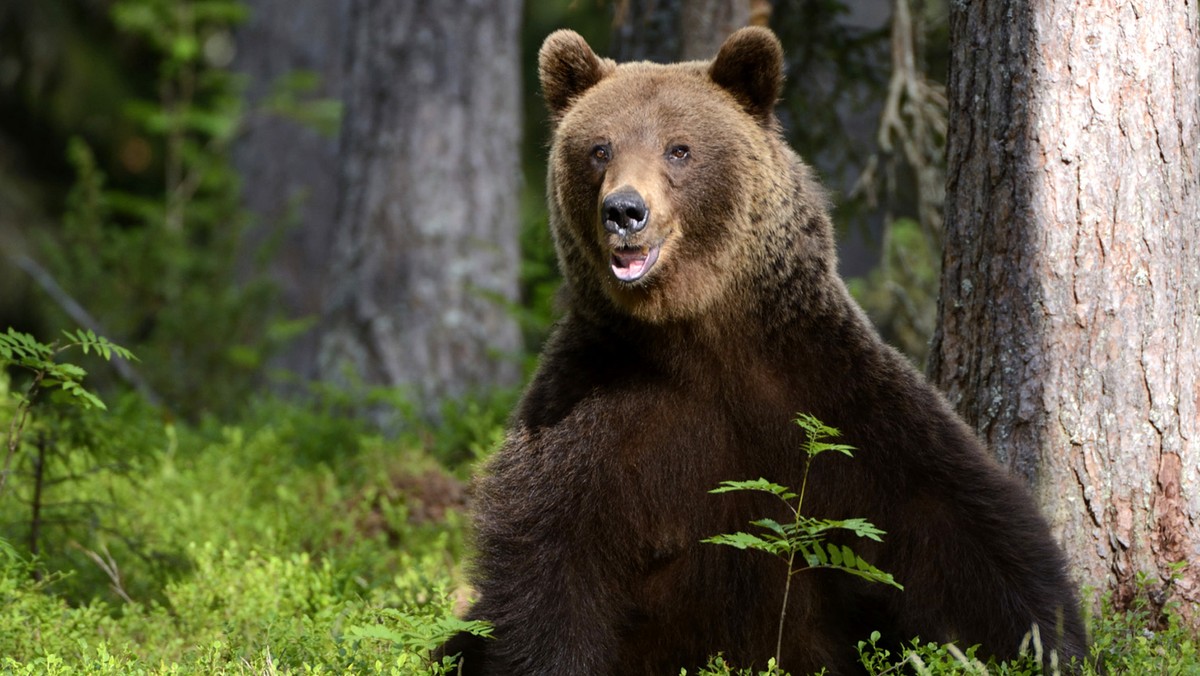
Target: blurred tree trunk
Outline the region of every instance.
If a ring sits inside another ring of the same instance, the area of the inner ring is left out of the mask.
[[[766,25],[771,9],[770,0],[618,0],[614,5],[614,27],[610,56],[618,61],[646,60],[661,63],[678,61],[711,59],[716,54],[724,40],[736,29],[749,25]]]
[[[234,162],[244,181],[243,199],[258,218],[250,238],[255,246],[275,237],[283,227],[276,254],[269,262],[269,275],[278,286],[285,316],[292,319],[319,318],[329,271],[329,254],[334,240],[339,175],[338,168],[339,146],[337,134],[323,134],[312,126],[277,115],[255,116],[234,148]],[[248,76],[248,97],[253,108],[264,108],[281,81],[299,72],[316,75],[315,89],[309,94],[336,101],[341,101],[347,10],[342,3],[296,3],[289,0],[247,0],[251,18],[237,30],[234,68]],[[318,333],[310,330],[284,347],[275,364],[306,379],[315,377]]]
[[[466,394],[476,387],[514,384],[518,377],[519,331],[509,307],[517,298],[520,97],[519,44],[521,0],[422,3],[355,0],[349,4],[339,205],[318,370],[327,379],[407,387],[425,412],[434,412],[438,399]]]
[[[1157,588],[1150,598],[1161,604],[1168,586],[1194,619],[1200,596],[1200,388],[1200,208],[1198,108],[1200,61],[1197,3],[1104,0],[994,0],[950,5],[952,63],[948,90],[950,113],[944,266],[938,328],[932,349],[931,374],[1007,465],[1030,482],[1085,585],[1114,590],[1118,603],[1132,598],[1137,573],[1147,572]],[[1174,565],[1183,566],[1178,582],[1169,583]]]

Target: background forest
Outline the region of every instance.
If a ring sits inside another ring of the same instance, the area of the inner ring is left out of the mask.
[[[943,251],[960,232],[947,205],[947,146],[957,99],[946,86],[954,48],[952,9],[939,0],[500,0],[485,3],[395,2],[296,3],[280,0],[0,0],[0,331],[0,414],[6,451],[0,484],[0,665],[4,673],[428,673],[430,648],[464,626],[453,615],[465,606],[469,478],[503,436],[503,425],[555,316],[557,279],[544,202],[546,122],[536,80],[536,51],[549,31],[569,26],[617,60],[709,58],[731,29],[751,22],[774,28],[788,52],[788,84],[778,112],[791,143],[816,166],[835,198],[842,273],[885,337],[955,391],[954,336],[938,334]],[[1112,673],[1200,673],[1187,558],[1172,549],[1144,567],[1108,565],[1085,590],[1095,654]],[[955,648],[921,645],[897,655],[863,645],[864,664],[870,673],[892,673],[902,661],[920,673],[1040,673],[1040,660],[986,667]],[[1052,489],[1035,458],[1001,453],[1001,459],[1032,482],[1040,498]],[[1139,550],[1104,531],[1114,550]],[[1183,268],[1197,256],[1185,236]],[[1193,471],[1185,443],[1176,460]],[[1179,300],[1185,318],[1200,302]],[[984,431],[989,419],[964,413]],[[717,657],[710,673],[730,673]]]

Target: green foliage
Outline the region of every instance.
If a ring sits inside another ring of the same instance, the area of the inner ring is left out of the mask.
[[[17,405],[10,420],[6,442],[3,469],[0,475],[0,497],[2,497],[11,471],[11,464],[21,447],[21,438],[39,394],[47,388],[56,388],[66,395],[64,405],[86,410],[91,408],[106,409],[105,403],[81,384],[87,373],[83,368],[71,363],[58,361],[58,356],[68,350],[78,348],[85,355],[92,351],[110,361],[114,356],[127,360],[136,359],[130,351],[95,334],[91,331],[77,330],[73,333],[64,331],[65,342],[42,343],[32,336],[9,327],[5,333],[0,334],[0,376],[4,367],[11,365],[29,372],[32,379],[24,393],[12,393]],[[37,447],[35,495],[40,496],[45,477],[46,452],[54,448],[43,435]],[[34,506],[35,522],[41,506],[35,502]],[[2,394],[8,394],[5,380]],[[36,537],[32,545],[36,551]]]
[[[136,358],[128,350],[88,331],[63,332],[65,340],[46,344],[11,328],[0,336],[0,369],[11,364],[30,373],[30,382],[23,393],[11,393],[14,405],[9,422],[3,473],[0,477],[0,497],[28,507],[28,517],[8,522],[21,525],[20,532],[6,527],[4,535],[26,540],[30,556],[44,557],[48,531],[57,531],[57,543],[72,542],[75,531],[93,532],[103,528],[106,501],[81,499],[72,496],[73,484],[90,473],[123,471],[131,465],[132,447],[114,448],[112,441],[115,430],[100,412],[108,409],[101,399],[81,385],[87,372],[77,365],[59,361],[59,354],[77,348],[85,355],[93,352],[107,361],[115,357],[129,361]],[[18,478],[11,495],[4,495],[10,476]],[[0,376],[0,395],[8,395],[7,380]],[[43,571],[31,568],[31,575],[41,579]],[[136,430],[126,436],[131,440],[140,436]],[[28,431],[33,442],[22,440]],[[49,388],[48,396],[40,397]]]
[[[67,342],[46,344],[39,342],[32,336],[9,327],[6,333],[0,333],[0,366],[10,364],[32,372],[33,381],[25,395],[17,395],[21,406],[27,411],[39,390],[56,386],[74,398],[77,404],[85,408],[106,408],[101,400],[82,386],[82,379],[88,374],[84,369],[74,364],[55,361],[58,354],[69,349],[79,348],[85,356],[91,351],[100,355],[106,360],[111,360],[114,355],[125,360],[136,359],[130,351],[94,334],[91,330],[77,330],[74,334],[64,331]]]
[[[858,556],[848,546],[825,542],[832,531],[848,531],[858,537],[879,541],[884,533],[864,519],[854,518],[841,520],[819,519],[804,515],[802,509],[812,460],[822,453],[833,451],[851,457],[854,449],[847,445],[826,441],[841,435],[840,431],[823,423],[810,414],[799,414],[795,421],[806,433],[804,449],[806,455],[801,488],[798,494],[783,486],[762,479],[743,481],[725,481],[710,493],[718,494],[739,491],[754,491],[772,494],[785,504],[793,516],[792,522],[782,524],[766,517],[750,522],[760,530],[757,534],[742,532],[712,536],[702,542],[763,551],[786,560],[787,566],[787,581],[781,607],[776,652],[773,661],[779,663],[792,578],[795,574],[808,570],[821,568],[841,571],[871,581],[904,589],[891,575],[880,570]],[[797,566],[797,556],[804,566]]]
[[[740,532],[707,538],[703,542],[763,551],[787,560],[789,577],[809,569],[824,568],[838,570],[871,581],[903,588],[891,575],[879,570],[858,556],[848,546],[825,542],[833,531],[847,531],[855,536],[880,542],[884,532],[864,519],[856,518],[838,520],[813,518],[802,514],[803,499],[812,460],[825,451],[835,451],[851,457],[853,447],[824,441],[840,435],[839,430],[825,425],[811,415],[801,413],[795,422],[806,431],[808,439],[805,444],[806,460],[800,493],[796,494],[789,489],[761,478],[747,481],[725,481],[710,493],[718,494],[736,491],[753,491],[769,493],[780,499],[788,508],[793,516],[792,522],[781,523],[767,517],[750,522],[759,529],[757,533]],[[803,563],[802,567],[796,567],[797,555]]]
[[[149,409],[114,407],[113,443],[143,444],[138,430],[152,429],[155,448],[132,475],[93,471],[68,484],[72,499],[112,503],[105,529],[75,532],[75,546],[49,549],[36,566],[0,538],[0,647],[0,671],[19,673],[270,673],[280,672],[426,674],[427,642],[450,628],[450,591],[459,585],[454,560],[463,554],[462,518],[452,512],[437,521],[416,519],[405,494],[387,483],[397,473],[420,475],[438,467],[420,452],[361,432],[308,463],[294,463],[289,445],[309,435],[327,441],[355,433],[331,416],[311,421],[308,408],[275,403],[258,410],[242,427],[210,423],[197,427],[166,421]],[[405,635],[403,642],[383,641],[349,628],[382,627]],[[0,500],[0,523],[20,514],[20,504]],[[415,618],[407,630],[397,623],[402,617]],[[0,421],[6,422],[14,409],[0,409]],[[30,575],[44,570],[40,582]]]
[[[318,74],[311,71],[294,71],[285,75],[272,85],[270,93],[263,103],[263,113],[290,120],[315,130],[324,136],[332,138],[339,131],[343,108],[341,101],[334,99],[319,99],[311,98],[319,89],[321,82]]]
[[[488,457],[503,442],[508,414],[517,403],[519,392],[514,389],[498,389],[485,396],[465,397],[458,400],[448,400],[443,404],[440,424],[433,430],[425,430],[418,438],[425,436],[424,444],[443,465],[452,468],[470,468],[475,463]]]
[[[936,306],[940,280],[940,252],[925,229],[915,220],[899,219],[889,225],[886,233],[880,265],[864,277],[848,280],[848,287],[889,342],[895,345],[920,365],[927,358],[928,344],[936,322]]]
[[[133,346],[146,362],[142,374],[152,390],[173,410],[193,419],[207,412],[228,415],[239,407],[262,380],[267,357],[280,345],[308,328],[308,321],[283,321],[278,313],[274,286],[261,271],[278,237],[253,244],[248,236],[251,220],[241,201],[241,180],[231,165],[231,145],[251,121],[280,114],[330,130],[340,114],[338,105],[306,98],[315,88],[311,75],[295,74],[278,82],[260,110],[245,109],[242,78],[231,71],[232,28],[248,14],[244,3],[236,0],[121,0],[112,5],[112,21],[146,51],[156,67],[155,98],[130,99],[123,109],[145,168],[140,181],[111,183],[88,143],[77,137],[69,143],[68,156],[77,178],[68,198],[61,231],[43,245],[41,255],[59,285],[110,333]]]
[[[1137,577],[1137,592],[1131,602],[1123,609],[1115,608],[1110,593],[1102,599],[1100,613],[1091,619],[1091,656],[1097,662],[1105,666],[1109,673],[1142,673],[1189,674],[1200,673],[1200,637],[1193,633],[1182,620],[1178,601],[1168,601],[1164,606],[1161,598],[1163,590],[1153,583],[1149,576],[1140,573]],[[1166,585],[1168,589],[1174,585],[1175,580],[1173,576]]]
[[[402,612],[394,609],[384,609],[378,612],[379,624],[351,626],[346,632],[347,638],[377,640],[396,645],[402,649],[394,664],[397,668],[415,673],[453,674],[457,655],[447,655],[437,662],[433,662],[432,651],[461,631],[488,638],[492,637],[492,628],[489,623],[481,621],[468,621],[440,614]]]
[[[709,663],[703,669],[698,672],[698,676],[789,676],[776,662],[774,657],[769,659],[765,669],[761,670],[743,669],[738,669],[727,663],[721,655],[716,655],[710,659]],[[679,676],[686,676],[688,670],[682,669]]]

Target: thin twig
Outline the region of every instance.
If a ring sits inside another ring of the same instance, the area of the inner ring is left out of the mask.
[[[42,380],[45,375],[45,371],[39,371],[34,375],[34,380],[27,391],[23,399],[18,405],[18,410],[11,420],[3,469],[0,473],[0,496],[3,495],[8,478],[11,472],[11,463],[18,449],[21,432],[26,423],[33,398],[37,396]]]
[[[81,551],[93,561],[109,577],[111,589],[127,603],[134,603],[124,588],[119,567],[106,546],[100,545],[104,554],[103,558],[97,553],[82,546],[75,542],[71,542],[70,545]]]
[[[42,523],[42,500],[44,483],[47,443],[44,434],[38,433],[35,444],[37,451],[34,461],[34,491],[31,500],[31,514],[29,539],[31,556],[35,559],[40,555],[40,543]],[[40,570],[35,567],[32,572],[34,581],[41,581],[42,577]]]

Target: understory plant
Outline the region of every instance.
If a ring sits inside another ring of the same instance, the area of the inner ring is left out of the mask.
[[[10,364],[31,373],[33,377],[24,392],[13,393],[17,408],[11,419],[6,440],[5,460],[0,476],[0,497],[2,497],[11,469],[11,463],[19,448],[21,436],[35,402],[44,390],[56,389],[68,395],[65,400],[68,404],[87,409],[93,408],[106,409],[105,404],[93,393],[83,387],[82,382],[87,373],[81,366],[57,360],[60,354],[72,349],[78,349],[86,356],[90,351],[108,360],[115,356],[128,361],[137,359],[130,351],[89,330],[63,331],[66,341],[56,340],[48,344],[39,341],[32,336],[9,327],[5,333],[0,333],[0,368]]]
[[[803,476],[799,492],[762,478],[745,481],[725,481],[710,493],[716,494],[740,491],[758,491],[774,495],[786,506],[792,516],[791,521],[782,523],[770,518],[760,518],[750,523],[758,529],[756,533],[739,532],[712,536],[703,542],[766,552],[784,560],[787,565],[786,582],[780,611],[774,665],[779,665],[792,579],[796,574],[815,569],[837,570],[871,581],[904,589],[891,575],[875,567],[854,553],[850,547],[827,542],[828,535],[837,531],[848,531],[858,537],[880,542],[884,532],[865,519],[855,518],[838,520],[814,518],[803,513],[803,507],[812,461],[821,454],[832,450],[853,458],[854,447],[829,441],[841,435],[840,431],[823,423],[812,415],[800,413],[794,422],[805,431]]]

